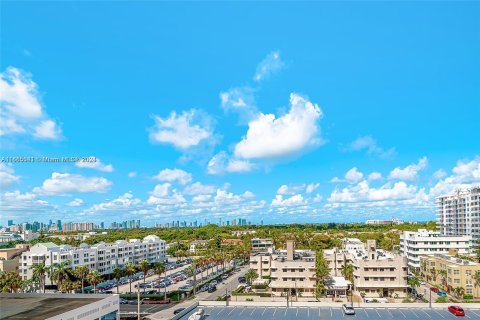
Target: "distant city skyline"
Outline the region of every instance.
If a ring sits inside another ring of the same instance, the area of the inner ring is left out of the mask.
[[[0,222],[47,220],[106,222],[140,220],[145,226],[181,221],[230,221],[237,218],[268,224],[340,222],[363,222],[370,219],[435,220],[435,197],[480,184],[480,144],[478,125],[480,117],[479,58],[480,3],[471,2],[451,3],[401,2],[388,5],[380,2],[228,3],[117,2],[7,2],[2,3],[2,18],[0,86]]]

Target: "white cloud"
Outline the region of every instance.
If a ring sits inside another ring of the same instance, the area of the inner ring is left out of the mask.
[[[187,195],[191,195],[210,194],[215,193],[217,188],[215,186],[209,185],[205,185],[199,182],[195,182],[185,188],[184,193]]]
[[[320,183],[312,183],[308,185],[307,185],[306,189],[306,193],[309,194],[316,190],[316,189],[320,187]]]
[[[245,124],[255,117],[258,113],[256,105],[254,93],[254,89],[248,86],[238,87],[232,88],[225,92],[221,92],[220,95],[221,107],[227,112],[232,111],[239,114],[240,118],[240,123]]]
[[[52,120],[45,120],[35,127],[34,136],[39,139],[51,140],[55,140],[60,138],[62,134],[60,127]]]
[[[212,157],[209,162],[207,166],[207,172],[214,175],[228,173],[240,173],[252,171],[254,167],[252,163],[246,160],[238,159],[229,157],[225,151],[221,151]]]
[[[382,147],[378,146],[376,140],[371,136],[362,136],[353,141],[349,146],[341,148],[342,151],[354,151],[367,150],[367,154],[376,154],[383,158],[393,158],[396,153],[395,148],[391,148],[385,151]]]
[[[2,188],[6,188],[19,181],[20,179],[19,177],[14,174],[14,170],[11,165],[7,165],[3,163],[0,163],[0,187]]]
[[[188,111],[184,111],[179,115],[174,111],[166,118],[162,118],[158,116],[154,116],[155,126],[151,129],[150,136],[151,141],[159,143],[167,143],[172,144],[178,149],[183,150],[197,146],[203,141],[207,140],[213,136],[213,122],[212,118],[203,112],[195,109],[192,109]]]
[[[252,159],[278,159],[294,155],[299,153],[306,148],[310,146],[318,145],[321,141],[317,136],[319,129],[317,122],[322,116],[322,112],[319,106],[310,102],[300,95],[293,93],[290,96],[290,109],[288,113],[282,116],[277,118],[272,114],[265,114],[261,113],[253,120],[249,124],[249,128],[245,137],[236,145],[234,154],[237,158]]]
[[[90,214],[110,212],[114,212],[116,213],[121,212],[125,212],[132,213],[132,211],[141,209],[143,206],[141,199],[135,198],[131,192],[128,192],[112,200],[106,200],[100,203],[94,205],[87,209],[82,213],[86,214]]]
[[[82,168],[87,168],[105,172],[112,172],[114,167],[110,164],[106,165],[102,163],[100,159],[95,157],[91,156],[90,159],[94,159],[95,158],[97,160],[94,162],[86,162],[80,161],[75,163],[76,166]]]
[[[280,186],[278,190],[277,189],[277,194],[282,195],[293,195],[297,193],[302,192],[304,191],[306,186],[305,184],[300,184],[302,185],[284,185]]]
[[[184,185],[188,183],[192,180],[192,175],[189,173],[183,170],[175,168],[173,169],[167,169],[169,168],[162,170],[153,178],[161,181],[172,182],[177,181],[181,184]]]
[[[447,173],[442,169],[440,169],[436,171],[433,176],[434,176],[435,179],[441,179],[447,176]]]
[[[410,181],[415,180],[417,177],[418,172],[426,168],[428,161],[427,157],[422,157],[416,164],[412,164],[404,168],[397,167],[390,172],[389,179],[394,179]]]
[[[437,182],[435,186],[430,189],[430,196],[433,197],[450,193],[457,189],[470,187],[474,184],[480,184],[480,157],[476,156],[473,160],[467,161],[460,160],[452,170],[452,174]]]
[[[84,201],[83,200],[79,198],[75,198],[75,199],[71,201],[68,204],[67,202],[67,206],[74,207],[78,207],[83,205],[84,203]]]
[[[336,189],[330,194],[329,202],[347,202],[351,203],[356,202],[384,201],[391,200],[398,200],[415,199],[417,192],[417,187],[412,185],[407,185],[404,181],[396,182],[393,186],[389,183],[388,183],[379,188],[373,188],[369,186],[368,182],[365,180],[356,185],[347,187],[340,190]]]
[[[368,179],[370,181],[381,180],[382,178],[382,174],[379,172],[373,172],[369,174]]]
[[[274,206],[284,207],[287,206],[294,206],[305,205],[306,201],[305,200],[301,194],[297,194],[290,197],[284,199],[282,194],[277,194],[275,198],[274,200],[273,198],[271,205]]]
[[[165,197],[169,195],[169,190],[172,184],[166,183],[163,184],[158,184],[156,185],[151,193],[150,192],[151,196],[158,197],[158,198]]]
[[[212,197],[213,196],[209,194],[207,195],[198,195],[193,197],[192,200],[194,202],[204,202],[209,201]]]
[[[55,140],[61,138],[61,128],[52,120],[48,116],[44,110],[40,101],[40,96],[37,85],[32,79],[31,75],[13,67],[8,67],[4,72],[0,73],[0,136],[6,136],[8,135],[30,133],[37,138],[44,139]]]
[[[255,72],[254,80],[258,82],[266,78],[270,75],[278,71],[283,68],[285,64],[282,60],[280,56],[279,52],[275,51],[270,53],[261,61],[257,67],[256,74]]]
[[[355,183],[359,181],[363,178],[364,174],[359,171],[358,171],[357,167],[353,167],[348,171],[346,172],[345,177],[346,181],[350,183]]]
[[[129,172],[128,175],[129,178],[133,178],[137,176],[137,172]]]
[[[65,173],[60,173],[54,172],[51,177],[44,181],[41,187],[36,187],[33,191],[38,194],[47,195],[65,195],[69,193],[84,193],[88,192],[105,193],[109,190],[112,184],[110,181],[102,177],[85,177],[81,175]]]
[[[3,215],[11,214],[14,212],[18,212],[23,219],[30,214],[35,214],[47,210],[50,215],[55,208],[49,204],[44,200],[38,199],[36,194],[32,193],[21,193],[19,190],[11,192],[7,192],[0,194],[0,208]]]

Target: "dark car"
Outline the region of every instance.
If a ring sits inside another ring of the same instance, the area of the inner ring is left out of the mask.
[[[213,285],[208,288],[208,293],[211,293],[216,291],[217,290],[216,286]]]
[[[128,300],[124,299],[120,299],[119,302],[121,304],[128,304]]]
[[[241,283],[245,283],[246,282],[246,278],[244,276],[240,276],[238,279],[239,282]]]
[[[179,309],[175,309],[173,313],[175,314],[173,315],[175,315],[183,311],[184,310],[186,309],[184,308],[177,308]]]
[[[449,312],[457,316],[465,316],[465,313],[463,309],[459,306],[449,306],[448,309]]]

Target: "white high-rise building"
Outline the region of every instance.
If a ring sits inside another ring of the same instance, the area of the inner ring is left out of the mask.
[[[436,198],[437,217],[438,228],[441,234],[455,236],[471,236],[473,246],[480,246],[480,186],[477,186],[467,189],[456,190],[453,194],[442,196]]]
[[[424,229],[419,229],[417,232],[405,231],[400,235],[400,253],[407,257],[409,267],[420,268],[420,256],[424,255],[441,254],[447,254],[450,249],[457,249],[460,255],[468,255],[471,251],[472,240],[471,236],[455,236],[443,235],[438,232]]]
[[[97,270],[100,274],[104,275],[112,273],[113,269],[124,266],[129,263],[138,264],[141,260],[146,260],[152,263],[159,261],[165,261],[165,241],[154,235],[150,235],[141,240],[137,239],[125,240],[120,240],[113,243],[108,243],[101,242],[92,246],[83,243],[78,247],[74,247],[67,245],[57,245],[51,242],[45,243],[39,243],[31,247],[30,250],[23,253],[20,260],[20,274],[24,280],[32,278],[32,273],[31,266],[44,261],[46,266],[50,266],[56,263],[60,263],[64,261],[69,261],[68,268],[74,269],[85,264],[91,270]]]

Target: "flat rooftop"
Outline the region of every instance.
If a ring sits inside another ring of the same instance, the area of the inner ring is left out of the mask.
[[[25,320],[25,319],[34,320],[42,320],[59,315],[72,310],[104,299],[106,297],[92,295],[88,296],[84,295],[44,294],[12,294],[2,293],[0,296],[0,319]]]

